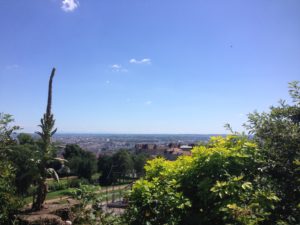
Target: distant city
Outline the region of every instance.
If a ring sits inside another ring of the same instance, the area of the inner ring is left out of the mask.
[[[148,148],[147,146],[153,146],[150,148],[159,148],[161,149],[173,147],[188,146],[193,146],[200,142],[204,142],[208,141],[211,136],[220,136],[220,134],[55,134],[53,138],[53,142],[55,142],[62,148],[67,144],[77,144],[82,148],[89,151],[93,152],[97,155],[107,152],[114,151],[121,149],[127,149],[131,150],[135,149]]]

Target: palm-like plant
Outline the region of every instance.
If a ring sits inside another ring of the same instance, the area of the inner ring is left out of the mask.
[[[55,74],[55,68],[53,68],[50,77],[48,91],[48,97],[46,113],[42,117],[40,126],[42,130],[41,132],[35,132],[40,136],[42,140],[40,155],[37,165],[39,170],[39,176],[37,182],[37,190],[34,196],[33,200],[32,209],[35,210],[40,210],[43,206],[46,197],[47,191],[47,186],[46,179],[48,174],[53,175],[56,180],[58,180],[58,176],[55,171],[55,170],[51,168],[46,168],[49,161],[54,159],[54,150],[51,144],[51,138],[58,129],[54,129],[55,120],[53,118],[53,114],[51,113],[52,99],[52,81]]]

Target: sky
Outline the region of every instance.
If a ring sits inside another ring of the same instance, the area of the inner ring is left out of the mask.
[[[279,99],[289,99],[288,90],[288,82],[300,79],[300,0],[294,0],[185,0],[55,0],[0,0],[0,112],[12,114],[16,123],[22,127],[24,132],[33,132],[39,130],[38,125],[46,107],[48,79],[53,66],[57,69],[53,84],[53,111],[58,132],[95,133],[181,133],[198,134],[225,133],[224,124],[229,122],[236,131],[243,131],[242,123],[247,122],[247,114],[256,110],[260,112],[268,110],[269,106],[276,105]]]

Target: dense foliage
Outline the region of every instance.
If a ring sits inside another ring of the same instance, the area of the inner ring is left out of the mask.
[[[31,139],[29,139],[30,135],[20,134],[18,136],[19,144],[12,147],[12,151],[8,152],[8,157],[13,164],[16,173],[15,182],[16,189],[18,194],[22,195],[26,195],[29,187],[38,179],[39,172],[38,169],[37,164],[39,157],[40,148],[38,144]],[[28,141],[24,142],[24,136]]]
[[[92,153],[84,150],[79,146],[75,144],[69,144],[65,147],[63,155],[64,157],[67,161],[66,166],[70,167],[70,173],[79,177],[80,178],[84,178],[90,181],[91,181],[92,177],[92,175],[96,172],[97,166],[97,161],[96,156]]]
[[[120,220],[119,216],[109,213],[105,212],[101,209],[100,204],[102,199],[99,196],[97,192],[99,192],[99,186],[84,185],[80,185],[80,186],[72,191],[71,194],[75,199],[79,200],[79,204],[77,204],[74,210],[76,217],[73,222],[77,225],[114,225],[118,225],[122,224]]]
[[[262,221],[267,221],[277,201],[279,201],[267,179],[263,175],[260,168],[262,162],[255,143],[248,141],[246,137],[233,136],[229,136],[225,138],[219,137],[212,138],[207,146],[201,146],[194,148],[192,156],[183,156],[172,162],[161,158],[155,159],[149,162],[146,166],[146,174],[145,178],[140,180],[134,185],[130,198],[131,204],[126,216],[130,224],[242,224],[256,224]]]
[[[10,224],[12,221],[12,216],[15,211],[21,206],[21,200],[17,197],[16,193],[16,189],[14,184],[15,176],[15,169],[7,154],[16,143],[12,136],[12,135],[20,127],[16,126],[9,126],[14,121],[11,115],[5,114],[0,113],[0,173],[0,224]]]
[[[112,155],[100,155],[98,159],[98,172],[100,172],[99,183],[102,185],[109,185],[113,183],[117,182],[118,179],[123,179],[127,176],[138,177],[144,174],[144,166],[146,162],[149,157],[145,154],[142,153],[136,154],[126,150],[120,150]]]
[[[249,115],[249,120],[246,126],[254,135],[254,137],[264,158],[264,166],[263,168],[265,175],[270,177],[274,183],[274,187],[276,187],[276,193],[281,200],[277,206],[273,216],[274,221],[281,221],[282,224],[300,224],[300,87],[298,82],[291,82],[289,92],[292,98],[293,105],[288,104],[284,101],[280,101],[279,106],[272,106],[269,113],[259,113],[255,112]]]
[[[145,168],[147,176],[136,182],[129,197],[130,204],[125,217],[128,224],[186,224],[248,224],[300,224],[300,134],[300,88],[297,82],[292,82],[290,86],[290,92],[294,105],[289,105],[283,101],[276,107],[271,107],[269,113],[257,113],[249,114],[249,120],[246,126],[250,131],[251,139],[245,136],[237,134],[225,137],[213,137],[207,144],[196,147],[192,150],[192,156],[183,156],[172,162],[160,158],[149,161]]]

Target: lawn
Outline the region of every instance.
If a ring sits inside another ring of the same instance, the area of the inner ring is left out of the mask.
[[[112,187],[108,187],[102,188],[99,194],[97,194],[97,197],[101,197],[103,201],[107,200],[111,200],[113,197],[113,193],[115,199],[122,197],[125,194],[126,190],[120,189],[122,190],[117,189],[125,185],[117,185],[116,187],[115,185],[113,190]],[[70,192],[76,189],[77,188],[67,188],[65,189],[56,191],[48,192],[47,197],[46,195],[46,200],[58,199],[63,197],[70,196]],[[26,205],[27,204],[32,203],[32,196],[29,196],[24,199]],[[107,193],[106,192],[106,188],[108,188]],[[101,188],[100,185],[99,188]],[[62,182],[64,181],[59,181]]]
[[[69,192],[73,190],[76,188],[68,188],[66,189],[57,191],[49,192],[46,197],[46,200],[50,200],[62,197],[69,196],[70,196]],[[27,204],[32,203],[32,196],[29,196],[24,199],[26,205]]]

